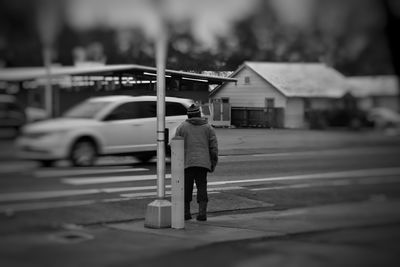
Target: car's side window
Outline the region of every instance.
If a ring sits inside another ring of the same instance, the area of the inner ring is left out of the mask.
[[[174,102],[166,102],[166,116],[174,116],[185,115],[187,114],[187,110],[182,104]]]
[[[141,118],[148,118],[157,117],[157,106],[155,101],[145,101],[141,102],[138,102],[139,106],[140,104]]]
[[[8,106],[8,110],[11,111],[18,111],[22,110],[18,107],[18,105],[11,103],[9,103]]]
[[[140,110],[136,104],[136,102],[132,102],[128,103],[125,103],[120,105],[113,110],[113,111],[104,119],[108,121],[115,120],[125,120],[139,118],[140,116]]]
[[[114,109],[114,110],[104,119],[108,121],[113,120],[123,120],[144,118],[148,118],[157,117],[157,106],[155,101],[138,101],[136,102],[124,103]],[[186,115],[187,110],[182,104],[173,102],[166,102],[166,116],[173,116]]]
[[[132,119],[149,118],[157,116],[156,107],[156,101],[136,101],[134,102],[126,103],[122,104],[114,109],[105,119],[106,121],[115,120],[125,120]]]

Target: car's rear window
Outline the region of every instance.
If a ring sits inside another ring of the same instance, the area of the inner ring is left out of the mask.
[[[95,117],[100,111],[101,110],[111,102],[105,101],[95,101],[97,102],[91,101],[86,101],[82,103],[77,105],[78,106],[73,107],[65,113],[64,113],[63,117],[68,118],[77,118],[88,119],[95,118]]]

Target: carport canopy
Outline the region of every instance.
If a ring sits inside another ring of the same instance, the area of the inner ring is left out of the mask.
[[[139,79],[144,78],[148,80],[156,80],[156,68],[142,65],[127,64],[125,65],[99,65],[65,66],[52,66],[50,69],[50,74],[52,78],[67,76],[101,76],[105,77],[110,76],[120,76],[135,77]],[[7,82],[20,82],[39,79],[47,77],[45,67],[22,67],[20,68],[5,68],[0,70],[0,81]],[[166,69],[165,73],[166,78],[183,79],[207,83],[211,85],[219,85],[225,82],[237,82],[237,79],[233,78],[206,75],[192,72],[179,71]]]

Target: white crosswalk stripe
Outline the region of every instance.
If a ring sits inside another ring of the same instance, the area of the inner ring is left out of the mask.
[[[300,189],[316,187],[329,186],[347,186],[353,184],[362,184],[366,185],[381,184],[398,182],[400,178],[396,177],[388,177],[383,179],[380,177],[376,178],[372,177],[374,178],[368,178],[360,179],[356,181],[348,180],[328,181],[320,182],[306,183],[289,185],[277,186],[264,187],[249,189],[252,191],[269,191],[273,190],[292,189]]]
[[[297,180],[320,179],[350,178],[378,176],[380,177],[387,176],[400,175],[400,168],[384,168],[382,169],[358,170],[346,171],[342,172],[320,173],[297,175],[290,176],[272,177],[249,179],[217,181],[208,183],[209,186],[231,186],[235,184],[244,184],[260,182],[281,181]],[[0,194],[0,202],[11,201],[40,199],[51,198],[56,198],[66,196],[102,193],[113,193],[148,190],[155,190],[157,186],[134,186],[132,187],[119,187],[101,188],[87,189],[65,190],[31,192],[4,193]],[[156,175],[147,175],[143,176],[122,176],[122,178],[117,176],[101,178],[98,181],[97,178],[73,178],[77,180],[69,180],[63,179],[64,182],[73,183],[78,185],[95,184],[95,180],[91,179],[96,179],[96,183],[113,183],[129,181],[135,181],[156,180]],[[171,174],[166,174],[167,178],[171,178]],[[90,182],[86,179],[93,180]],[[78,182],[82,179],[82,183]],[[169,185],[166,186],[168,189]]]
[[[6,193],[0,194],[0,202],[21,201],[25,201],[34,200],[55,198],[76,196],[83,195],[89,195],[105,193],[107,194],[127,192],[132,192],[147,191],[152,190],[154,193],[158,186],[138,186],[136,187],[124,187],[102,188],[85,189],[67,190],[45,191],[28,192]],[[221,187],[214,189],[210,188],[211,191],[221,190],[225,190],[240,189],[240,187]],[[131,197],[138,193],[134,193],[132,194],[124,194],[123,197]],[[171,186],[170,185],[166,185],[165,188],[170,190]],[[212,186],[212,184],[209,185]]]
[[[236,186],[232,187],[209,187],[207,190],[208,193],[217,193],[223,191],[237,190],[244,189],[244,188],[239,186]],[[138,197],[151,196],[155,197],[156,196],[156,192],[154,190],[153,192],[137,193],[126,194],[122,194],[120,195],[121,197],[134,198]],[[171,191],[165,191],[166,195],[170,195],[171,193]],[[197,189],[194,188],[193,192],[196,193],[197,193]],[[167,188],[171,188],[171,186],[167,186]]]
[[[149,171],[149,169],[147,168],[122,168],[122,170],[119,166],[119,168],[96,169],[70,169],[64,170],[60,169],[50,170],[39,170],[34,172],[34,176],[38,178],[51,178],[62,177],[75,176],[95,174],[119,173],[136,172],[145,171]]]
[[[66,184],[75,185],[83,185],[98,184],[111,183],[122,182],[143,181],[156,180],[156,176],[154,175],[133,175],[129,176],[118,176],[100,177],[96,177],[74,178],[66,178],[62,179],[62,182]],[[169,179],[171,178],[171,174],[167,174],[164,178]]]
[[[276,181],[302,180],[315,179],[325,179],[348,178],[366,177],[378,175],[383,176],[400,175],[400,168],[380,168],[379,169],[353,170],[337,172],[318,173],[295,175],[275,177],[256,178],[252,179],[231,180],[212,182],[207,184],[217,185],[221,185],[241,183],[267,182]],[[73,185],[80,185],[101,184],[123,182],[156,180],[156,175],[133,175],[131,176],[118,176],[96,177],[72,178],[66,178],[62,179],[62,183]],[[172,174],[166,174],[166,179],[170,179]]]
[[[246,185],[262,184],[266,182],[287,181],[306,181],[305,183],[290,185],[273,186],[261,188],[248,188],[253,191],[272,190],[276,190],[292,188],[303,188],[313,186],[336,186],[352,184],[355,180],[357,184],[374,184],[396,182],[400,174],[400,168],[379,168],[381,169],[358,170],[354,170],[338,172],[318,173],[275,177],[268,177],[248,179],[218,181],[208,182],[208,191],[211,193],[217,193],[223,191],[244,189]],[[146,185],[142,186],[118,187],[74,189],[43,191],[18,192],[10,193],[0,193],[0,208],[0,212],[7,212],[11,210],[31,210],[65,206],[84,205],[108,200],[107,195],[101,199],[89,200],[62,201],[62,197],[85,196],[93,196],[97,194],[118,194],[119,197],[112,196],[115,201],[148,197],[156,197],[156,185]],[[86,185],[116,183],[130,181],[143,181],[156,180],[156,175],[141,175],[135,176],[116,176],[100,177],[70,178],[60,179],[64,183],[77,186]],[[55,202],[45,202],[35,203],[34,201],[44,200],[51,199]],[[170,194],[171,185],[166,185],[167,194]],[[172,176],[167,174],[168,179]]]

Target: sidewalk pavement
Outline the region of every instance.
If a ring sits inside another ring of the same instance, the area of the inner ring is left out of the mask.
[[[7,266],[123,266],[143,266],[139,263],[161,257],[184,252],[222,242],[252,240],[278,240],[292,235],[380,225],[400,224],[400,201],[392,201],[376,200],[366,202],[346,203],[293,209],[278,211],[268,211],[240,214],[231,214],[219,216],[210,216],[206,222],[198,222],[194,220],[186,222],[185,229],[155,229],[145,228],[143,219],[134,221],[82,227],[73,225],[67,226],[62,230],[47,232],[37,232],[25,235],[17,239],[13,236],[3,235],[0,241],[0,266]],[[202,259],[207,265],[207,258]],[[180,266],[187,266],[185,262]]]
[[[371,201],[367,202],[348,203],[301,208],[278,211],[266,211],[242,214],[233,214],[211,217],[205,222],[199,222],[193,219],[186,222],[185,229],[153,229],[145,228],[143,220],[127,223],[117,223],[106,225],[111,228],[130,232],[134,234],[140,233],[145,234],[143,242],[137,239],[137,242],[143,245],[140,250],[146,251],[146,243],[154,254],[160,244],[160,253],[164,253],[165,249],[170,250],[180,250],[222,242],[260,238],[273,238],[296,234],[317,232],[349,228],[400,223],[400,201]],[[168,249],[159,243],[157,244],[146,242],[147,238],[151,236],[158,236],[163,238],[168,245]]]

